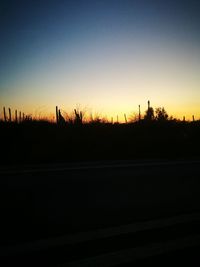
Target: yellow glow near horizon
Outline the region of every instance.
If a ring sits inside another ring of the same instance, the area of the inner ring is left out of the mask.
[[[119,121],[124,122],[124,113],[128,116],[133,113],[138,113],[138,107],[140,103],[142,114],[147,108],[147,101],[150,100],[153,108],[164,107],[168,114],[181,119],[184,115],[188,120],[194,115],[196,119],[200,119],[200,60],[199,7],[198,1],[168,1],[114,1],[86,1],[51,1],[47,4],[44,0],[38,5],[33,1],[22,1],[22,3],[3,1],[2,10],[4,15],[2,19],[0,53],[0,118],[4,106],[22,111],[35,117],[48,116],[55,117],[55,105],[70,114],[79,103],[81,108],[108,118],[113,117],[115,121],[118,114]]]
[[[96,43],[92,45],[90,50],[80,51],[71,61],[70,69],[66,57],[56,57],[49,66],[44,64],[39,68],[33,68],[22,77],[21,74],[12,81],[3,92],[0,101],[1,107],[5,106],[24,111],[24,112],[33,116],[53,116],[56,105],[67,112],[71,112],[76,107],[77,103],[89,112],[97,113],[110,119],[112,116],[115,121],[118,114],[119,121],[124,122],[124,112],[128,118],[131,113],[138,113],[138,106],[140,103],[142,114],[147,108],[147,100],[150,100],[152,107],[165,107],[168,114],[180,119],[184,116],[190,120],[193,114],[196,118],[200,118],[200,57],[198,50],[175,46],[174,44],[152,41],[145,44],[145,39],[140,43],[119,43],[115,45],[109,43],[101,49]]]

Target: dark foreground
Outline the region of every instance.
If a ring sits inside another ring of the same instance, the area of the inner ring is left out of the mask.
[[[25,121],[19,124],[13,123],[4,123],[0,121],[0,128],[1,152],[2,158],[0,164],[6,165],[19,164],[36,164],[62,162],[71,162],[109,160],[136,160],[153,159],[157,158],[161,159],[177,159],[182,158],[187,159],[198,158],[200,149],[200,121],[188,122],[170,120],[161,122],[157,121],[142,121],[129,124],[111,124],[107,123],[91,124],[93,123],[79,125],[75,124],[57,125],[53,123],[38,121]]]
[[[67,262],[67,266],[112,266],[118,264],[130,266],[133,259],[138,265],[143,261],[163,262],[163,257],[176,257],[180,254],[188,259],[198,257],[200,241],[200,231],[199,227],[200,217],[200,161],[148,162],[127,162],[120,162],[62,165],[1,169],[0,191],[1,197],[0,207],[1,217],[1,265],[9,266],[19,261],[22,266],[53,266]]]

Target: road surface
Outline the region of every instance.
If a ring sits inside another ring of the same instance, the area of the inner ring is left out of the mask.
[[[191,161],[167,161],[125,162],[121,161],[78,164],[63,164],[40,166],[28,166],[21,168],[1,168],[0,172],[1,178],[0,186],[1,200],[0,207],[2,224],[1,233],[1,248],[7,248],[21,246],[25,243],[39,242],[37,240],[55,240],[63,237],[84,233],[97,233],[100,229],[109,233],[120,227],[138,223],[141,228],[142,223],[154,221],[159,225],[160,220],[167,220],[176,216],[183,218],[182,222],[175,218],[175,225],[187,223],[192,228],[196,229],[191,233],[185,225],[181,231],[193,235],[197,229],[193,222],[187,221],[187,217],[191,214],[197,214],[200,210],[200,160]],[[169,232],[173,236],[177,231],[177,225],[174,230]],[[159,235],[157,231],[153,233],[154,237]]]

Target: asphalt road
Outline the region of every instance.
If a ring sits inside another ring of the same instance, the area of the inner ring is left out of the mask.
[[[178,263],[185,260],[190,261],[191,257],[197,259],[200,246],[200,161],[185,161],[152,161],[134,162],[128,161],[49,165],[14,167],[1,167],[0,174],[0,202],[1,224],[0,262],[2,266],[12,266],[17,262],[22,266],[56,266],[59,262],[60,266],[115,266],[113,263],[130,266],[132,260],[140,265],[142,259],[148,265],[149,261],[163,265],[163,253],[168,253],[168,263],[175,254]],[[177,251],[181,249],[182,253]]]
[[[32,166],[20,168],[2,168],[0,172],[1,177],[0,182],[0,190],[1,200],[0,204],[1,220],[3,226],[0,230],[1,234],[1,244],[10,244],[71,233],[115,226],[141,221],[172,216],[179,214],[188,213],[200,210],[200,161],[150,162],[132,162],[107,162],[68,165],[42,166]]]

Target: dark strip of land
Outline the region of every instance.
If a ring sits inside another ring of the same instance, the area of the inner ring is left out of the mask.
[[[155,121],[149,122],[142,121],[129,124],[101,124],[61,125],[39,121],[28,121],[19,124],[13,123],[4,123],[0,122],[1,153],[2,157],[1,164],[5,165],[22,164],[34,164],[64,162],[77,162],[107,160],[122,160],[153,159],[157,158],[168,159],[192,159],[200,157],[200,125],[199,121],[189,122],[166,121],[162,122]]]

